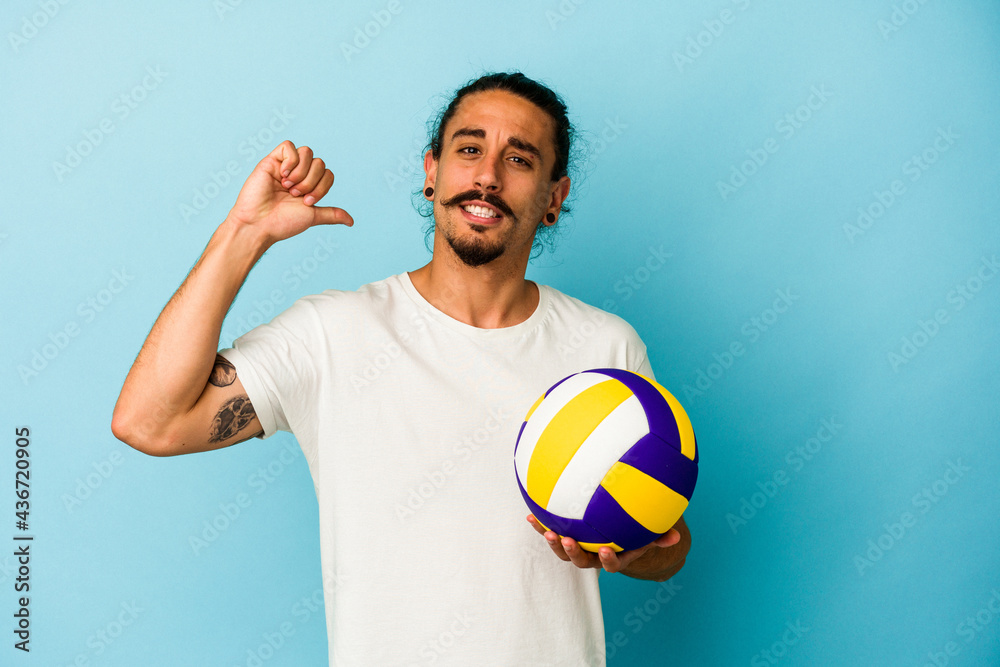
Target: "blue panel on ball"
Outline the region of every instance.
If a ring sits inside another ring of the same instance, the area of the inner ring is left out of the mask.
[[[517,438],[515,442],[515,449],[514,451],[516,456],[517,449],[519,445],[524,429],[527,424],[527,421],[523,421],[518,433]]]
[[[680,436],[673,412],[661,393],[641,376],[629,371],[617,369],[599,369],[600,372],[620,381],[630,389],[639,401],[646,415],[651,433],[659,434],[661,438],[679,451],[681,447]]]
[[[624,463],[636,468],[661,482],[666,486],[690,500],[697,480],[698,465],[672,446],[666,443],[655,434],[651,433],[643,437],[626,452],[619,460]]]
[[[605,543],[611,541],[582,520],[569,519],[558,516],[547,511],[532,500],[518,480],[518,485],[522,495],[531,512],[541,523],[561,536],[568,536],[580,542]]]
[[[619,504],[602,486],[598,486],[585,512],[583,521],[609,537],[602,541],[613,542],[626,550],[636,549],[648,544],[661,536],[648,530],[631,517]]]

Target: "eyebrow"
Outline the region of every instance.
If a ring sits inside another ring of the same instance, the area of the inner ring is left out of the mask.
[[[517,149],[531,154],[541,161],[542,158],[541,153],[539,149],[529,142],[514,136],[510,136],[507,141],[508,145],[512,146]],[[486,134],[483,129],[474,127],[466,127],[458,129],[454,132],[451,138],[452,141],[461,136],[471,136],[485,140]]]

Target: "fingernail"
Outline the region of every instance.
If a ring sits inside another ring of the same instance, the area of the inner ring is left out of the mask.
[[[287,170],[287,169],[282,172],[282,176],[285,177],[286,177],[290,174],[290,170]]]
[[[299,196],[300,194],[300,192],[296,189],[292,189],[288,192],[294,196]]]
[[[307,205],[311,205],[315,202],[315,198],[311,196],[306,196],[303,201]]]
[[[282,181],[282,185],[287,188],[293,185],[293,182],[287,179],[286,179]]]

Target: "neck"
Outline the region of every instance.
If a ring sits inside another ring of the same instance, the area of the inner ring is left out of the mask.
[[[448,248],[440,248],[436,237],[433,257],[427,265],[408,273],[413,285],[428,302],[450,317],[471,326],[488,329],[510,327],[525,321],[535,310],[539,302],[538,288],[534,283],[525,279],[527,256],[520,262],[504,261],[503,255],[488,264],[477,267],[468,267]]]

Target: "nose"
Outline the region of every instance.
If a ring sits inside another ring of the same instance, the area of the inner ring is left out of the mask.
[[[475,184],[481,189],[487,191],[495,192],[499,190],[501,186],[499,163],[502,157],[498,154],[496,155],[486,155],[479,161]]]

